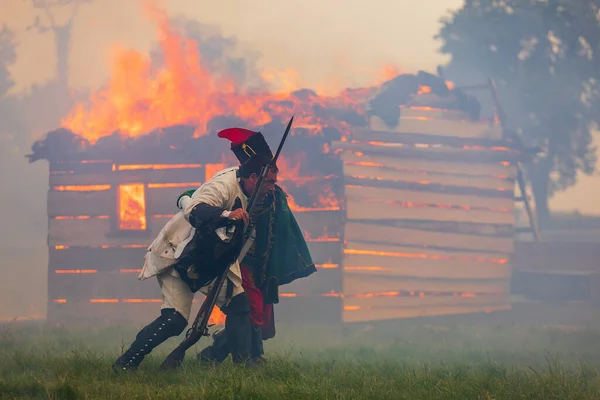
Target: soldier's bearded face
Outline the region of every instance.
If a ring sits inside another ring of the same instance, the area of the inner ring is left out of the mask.
[[[262,186],[261,191],[259,195],[260,198],[264,197],[267,193],[271,192],[275,189],[275,185],[277,182],[278,176],[277,172],[269,171]],[[252,194],[255,188],[258,181],[258,175],[253,173],[245,182],[245,189],[248,195]]]

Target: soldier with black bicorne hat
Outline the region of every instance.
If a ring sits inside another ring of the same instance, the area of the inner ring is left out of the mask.
[[[177,206],[180,210],[163,228],[146,253],[144,265],[138,279],[142,280],[157,276],[163,299],[160,316],[140,331],[128,350],[112,364],[115,370],[136,369],[146,355],[168,338],[181,334],[188,323],[193,298],[196,291],[207,294],[223,265],[230,265],[226,281],[215,303],[226,316],[225,329],[215,335],[216,341],[198,355],[201,360],[221,361],[231,353],[234,363],[250,363],[262,359],[262,340],[274,336],[273,304],[278,302],[278,286],[312,274],[316,270],[301,231],[287,203],[285,194],[277,184],[277,167],[271,168],[262,186],[256,214],[250,217],[245,210],[249,199],[255,188],[263,166],[272,161],[273,155],[262,134],[241,128],[230,128],[219,132],[218,136],[231,141],[231,148],[241,166],[223,169],[196,190],[184,192],[177,200]],[[241,224],[253,224],[256,233],[254,243],[240,265],[235,258],[243,240],[240,236],[244,229]]]

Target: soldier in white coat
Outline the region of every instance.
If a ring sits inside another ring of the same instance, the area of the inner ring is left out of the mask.
[[[112,365],[115,370],[137,369],[144,357],[168,338],[180,335],[188,324],[193,298],[196,291],[208,294],[221,266],[211,264],[209,253],[214,251],[215,246],[225,246],[233,239],[236,227],[223,227],[223,219],[238,221],[247,224],[250,219],[245,209],[250,196],[256,186],[261,169],[273,156],[262,134],[237,128],[221,131],[218,135],[234,141],[238,135],[245,139],[252,136],[252,140],[243,144],[243,150],[250,157],[239,167],[229,168],[219,172],[196,190],[183,193],[177,200],[177,206],[180,210],[164,227],[149,247],[145,257],[145,262],[138,279],[143,280],[156,276],[161,289],[163,302],[160,316],[141,330],[132,344]],[[251,325],[250,320],[250,303],[242,285],[242,276],[239,263],[233,258],[227,276],[227,280],[217,298],[216,304],[226,316],[225,325],[233,361],[237,363],[246,363],[250,358]],[[277,180],[277,169],[273,167],[263,183],[261,196],[273,191]],[[198,235],[200,231],[214,233],[215,242],[202,239],[211,235]],[[198,236],[203,243],[198,243]]]

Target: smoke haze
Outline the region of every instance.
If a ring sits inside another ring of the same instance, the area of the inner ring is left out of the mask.
[[[43,30],[50,22],[44,11],[33,9],[30,1],[0,0],[0,21],[12,34],[0,35],[0,87],[6,93],[0,93],[0,156],[2,195],[0,245],[2,279],[0,285],[0,321],[16,317],[45,315],[47,291],[47,221],[46,198],[48,186],[48,166],[46,162],[28,163],[25,157],[33,141],[58,126],[75,99],[84,99],[107,80],[114,44],[151,53],[156,45],[155,27],[135,1],[99,0],[81,5],[72,17],[72,6],[62,6],[52,11],[55,25],[64,26],[72,18],[71,40],[66,59],[69,66],[66,84],[59,80],[56,36],[51,29]],[[206,0],[174,0],[158,2],[187,34],[198,42],[200,52],[212,71],[224,70],[249,86],[264,86],[263,71],[289,71],[293,86],[312,88],[324,92],[334,92],[346,87],[367,85],[379,81],[385,66],[393,65],[402,72],[413,72],[420,69],[434,72],[437,65],[445,63],[446,58],[437,52],[439,45],[433,38],[439,29],[439,20],[448,10],[460,7],[461,0],[437,0],[424,6],[421,0],[375,0],[367,2],[300,0],[250,2],[241,0],[218,3]],[[153,52],[154,61],[159,62],[160,55]],[[40,25],[32,28],[37,17]],[[586,204],[597,211],[597,205]]]

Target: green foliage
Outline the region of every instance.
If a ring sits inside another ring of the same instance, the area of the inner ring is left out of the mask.
[[[502,102],[509,119],[509,124],[520,133],[526,143],[542,146],[546,151],[546,156],[538,160],[528,171],[533,187],[539,212],[545,213],[548,199],[556,190],[563,190],[575,184],[578,172],[593,174],[596,161],[591,134],[593,128],[600,118],[600,13],[599,2],[592,0],[466,0],[463,7],[442,20],[443,25],[437,37],[442,40],[441,52],[451,56],[448,72],[450,78],[465,76],[471,73],[492,78],[496,81]]]

